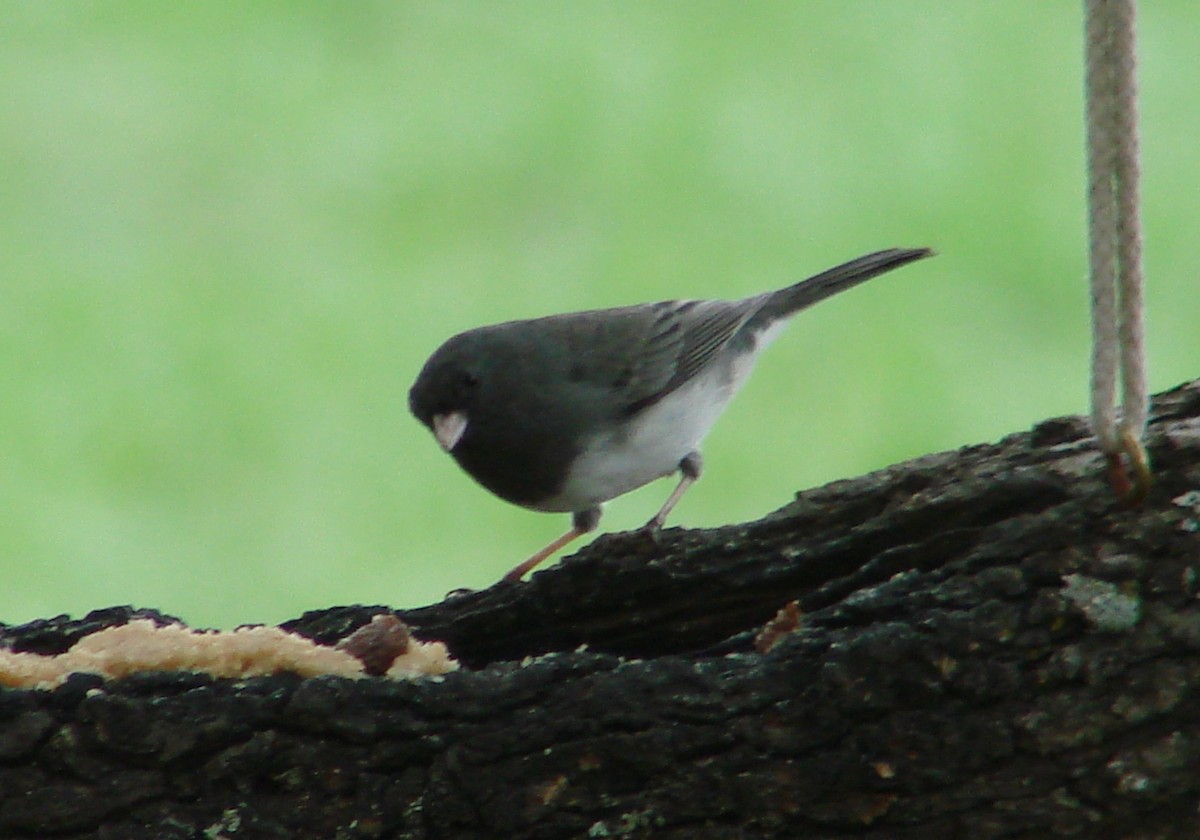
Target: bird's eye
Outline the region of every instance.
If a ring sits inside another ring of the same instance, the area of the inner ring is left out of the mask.
[[[477,376],[470,372],[465,371],[459,374],[459,384],[463,391],[474,391],[479,385],[479,380]]]

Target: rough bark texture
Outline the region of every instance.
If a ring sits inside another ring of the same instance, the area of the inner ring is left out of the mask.
[[[423,638],[445,640],[468,667],[443,679],[403,682],[275,677],[226,682],[188,674],[148,674],[111,684],[78,674],[57,692],[0,691],[0,837],[173,838],[491,838],[643,837],[708,838],[1189,838],[1200,833],[1200,382],[1158,397],[1148,440],[1156,482],[1144,506],[1125,510],[1113,501],[1100,457],[1080,418],[1056,419],[1000,442],[927,457],[808,492],[762,521],[709,531],[666,531],[656,545],[637,535],[611,535],[522,585],[504,584],[399,615]],[[2,644],[21,650],[60,652],[85,633],[129,620],[130,609],[3,628]],[[385,608],[352,607],[304,615],[289,626],[324,642],[339,639]],[[765,654],[754,650],[754,632],[792,599],[804,611],[801,625]]]

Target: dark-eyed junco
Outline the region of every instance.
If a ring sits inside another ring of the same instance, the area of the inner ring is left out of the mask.
[[[481,485],[507,501],[535,510],[573,513],[572,529],[505,575],[514,581],[577,537],[598,527],[602,503],[677,471],[682,475],[677,487],[645,528],[655,531],[701,472],[700,443],[752,369],[755,359],[791,315],[823,299],[897,267],[932,254],[930,249],[890,249],[863,256],[780,290],[731,301],[713,300],[671,301],[513,321],[466,331],[447,340],[427,361],[408,395],[411,412],[432,431],[439,444]]]

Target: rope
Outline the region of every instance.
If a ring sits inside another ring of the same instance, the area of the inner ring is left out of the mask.
[[[1086,0],[1086,80],[1088,160],[1089,248],[1093,340],[1091,388],[1093,429],[1108,462],[1110,480],[1121,500],[1135,505],[1149,492],[1150,471],[1141,440],[1147,419],[1148,403],[1144,356],[1142,246],[1139,215],[1137,110],[1136,101],[1135,0]],[[1119,419],[1115,404],[1118,365],[1123,392]],[[1129,479],[1126,463],[1135,474]]]

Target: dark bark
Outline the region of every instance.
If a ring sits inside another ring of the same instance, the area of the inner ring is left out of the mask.
[[[1157,397],[1148,440],[1156,481],[1144,505],[1130,510],[1114,502],[1095,443],[1078,417],[1052,420],[996,443],[939,454],[807,492],[762,521],[708,531],[667,530],[656,543],[634,534],[610,535],[523,585],[502,584],[422,609],[396,611],[420,638],[445,640],[467,668],[444,678],[402,682],[280,676],[233,681],[183,674],[147,674],[113,683],[78,674],[56,692],[0,691],[0,837],[357,837],[998,838],[1182,838],[1200,835],[1200,382]],[[21,650],[60,652],[86,632],[124,622],[131,612],[119,609],[3,629],[3,644]],[[385,608],[352,607],[307,614],[288,626],[326,643],[340,639]],[[765,654],[755,651],[754,633],[792,599],[803,609],[802,625]]]

